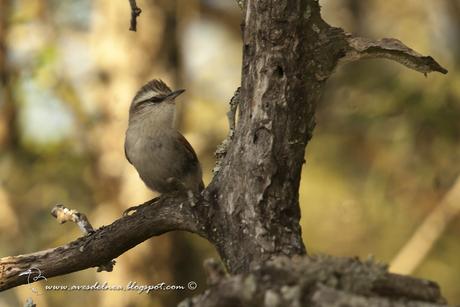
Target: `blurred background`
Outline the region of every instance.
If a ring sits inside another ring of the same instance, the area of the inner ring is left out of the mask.
[[[180,129],[196,150],[204,168],[206,184],[211,180],[215,148],[225,138],[228,127],[226,116],[229,101],[239,84],[241,63],[240,12],[234,0],[138,0],[143,11],[138,20],[138,33],[128,31],[130,16],[128,1],[92,0],[66,1],[0,0],[0,257],[28,253],[64,244],[82,235],[74,224],[58,225],[48,212],[58,202],[85,213],[95,227],[109,224],[127,208],[151,198],[153,194],[146,189],[132,166],[124,158],[123,144],[130,101],[139,87],[152,78],[162,78],[174,88],[184,87],[188,90],[180,99],[178,123]],[[427,78],[398,64],[383,60],[369,60],[340,67],[329,81],[317,111],[317,126],[307,151],[301,186],[302,226],[305,243],[311,254],[369,257],[391,264],[390,270],[437,281],[451,304],[460,304],[460,179],[460,23],[460,0],[385,0],[321,0],[325,20],[348,31],[372,38],[395,37],[421,53],[432,56],[450,71],[448,75],[430,74]],[[108,291],[45,292],[35,296],[27,285],[0,293],[0,307],[22,305],[29,296],[40,306],[171,306],[186,297],[202,292],[206,287],[202,264],[205,258],[216,257],[214,247],[196,236],[178,232],[160,236],[145,242],[119,257],[113,273],[97,273],[94,268],[48,280],[51,285],[81,285],[107,282],[111,285],[126,285],[130,280],[142,284],[168,283],[182,286],[193,280],[199,285],[196,291],[159,291],[148,294]]]

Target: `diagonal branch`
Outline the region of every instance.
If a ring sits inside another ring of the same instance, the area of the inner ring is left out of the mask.
[[[23,273],[37,268],[43,277],[48,278],[106,264],[123,253],[153,236],[159,235],[174,230],[185,230],[206,237],[207,224],[205,218],[208,207],[203,199],[192,202],[187,196],[175,195],[166,195],[147,202],[138,208],[134,214],[120,218],[108,226],[104,226],[87,235],[65,245],[29,254],[0,258],[0,291],[8,289],[28,282],[28,275]]]
[[[351,34],[343,32],[343,38],[345,39],[346,47],[345,53],[338,63],[344,63],[351,62],[362,59],[367,59],[386,58],[401,63],[407,67],[425,74],[432,72],[439,72],[445,74],[449,72],[438,63],[430,56],[424,56],[420,54],[408,47],[399,40],[392,38],[385,38],[378,40],[372,40],[367,38],[355,36]]]

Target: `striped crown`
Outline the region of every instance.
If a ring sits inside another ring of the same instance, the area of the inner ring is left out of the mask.
[[[156,96],[164,96],[171,93],[172,92],[171,90],[162,80],[158,79],[154,79],[145,84],[142,88],[138,91],[133,99],[132,105],[134,105],[138,103],[139,102],[147,100],[152,98]]]

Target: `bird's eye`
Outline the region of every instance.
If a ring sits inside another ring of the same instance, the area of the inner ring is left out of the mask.
[[[164,100],[164,98],[160,96],[155,96],[138,102],[136,105],[137,106],[141,106],[148,103],[158,103]]]
[[[156,103],[160,102],[164,100],[164,97],[160,96],[155,96],[151,98],[150,97],[149,102]]]

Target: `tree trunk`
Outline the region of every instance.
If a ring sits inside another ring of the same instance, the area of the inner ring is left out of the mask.
[[[275,255],[291,255],[306,254],[299,223],[300,213],[298,197],[301,169],[304,162],[305,146],[312,136],[315,106],[323,88],[324,82],[336,60],[335,53],[319,52],[321,42],[319,27],[325,26],[319,15],[319,7],[317,1],[299,0],[287,1],[246,1],[243,25],[243,61],[241,93],[239,99],[239,118],[235,135],[218,177],[209,189],[216,196],[221,215],[218,217],[216,246],[231,273],[247,272],[251,266],[260,264]]]

